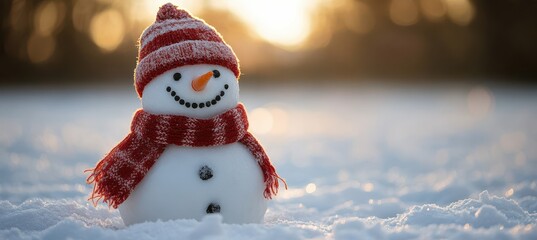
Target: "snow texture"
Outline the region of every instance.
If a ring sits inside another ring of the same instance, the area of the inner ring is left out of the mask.
[[[269,88],[249,88],[242,85],[241,98],[249,111],[252,130],[264,145],[281,175],[286,178],[289,188],[269,203],[264,224],[224,224],[219,214],[206,215],[201,221],[187,220],[158,221],[124,226],[118,211],[101,204],[95,208],[86,200],[91,190],[84,182],[83,170],[89,168],[127,133],[132,113],[141,105],[132,89],[88,89],[40,90],[34,89],[0,90],[0,239],[320,239],[537,239],[537,95],[534,90],[489,89],[480,87],[467,87],[432,89],[403,89],[338,87],[307,88],[301,87]]]

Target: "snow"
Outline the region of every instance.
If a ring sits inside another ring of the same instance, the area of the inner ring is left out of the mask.
[[[0,89],[0,239],[319,239],[537,239],[537,121],[537,95],[533,89],[522,90],[476,87],[453,87],[412,89],[344,86],[336,87],[246,87],[242,85],[241,98],[250,112],[251,128],[267,150],[279,172],[288,182],[290,188],[269,202],[264,224],[224,224],[220,215],[208,215],[200,221],[187,220],[158,221],[124,226],[118,211],[101,204],[95,208],[86,200],[91,189],[85,182],[84,169],[89,168],[127,133],[132,113],[141,105],[133,89],[87,87],[74,89]]]

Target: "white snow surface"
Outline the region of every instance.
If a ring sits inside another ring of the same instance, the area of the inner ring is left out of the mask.
[[[90,168],[127,134],[133,112],[141,105],[133,89],[82,87],[70,89],[0,89],[0,232],[0,239],[325,239],[537,239],[537,90],[475,87],[416,88],[412,89],[350,86],[320,87],[287,86],[283,87],[250,86],[241,84],[241,100],[248,109],[252,131],[263,144],[281,176],[286,178],[289,188],[269,202],[264,224],[224,224],[220,215],[208,215],[200,221],[182,220],[148,222],[125,227],[118,212],[100,203],[96,208],[86,200],[92,188],[86,184],[84,170]]]

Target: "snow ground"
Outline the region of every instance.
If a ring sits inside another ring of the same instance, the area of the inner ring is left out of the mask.
[[[91,189],[84,182],[83,170],[91,167],[127,133],[133,111],[140,106],[133,89],[94,88],[54,90],[22,89],[0,90],[0,239],[178,239],[432,239],[537,239],[537,99],[536,90],[499,90],[476,87],[405,89],[387,88],[357,88],[344,86],[332,88],[243,88],[241,98],[250,112],[251,128],[264,145],[282,176],[286,178],[290,188],[270,202],[264,225],[224,225],[219,215],[208,216],[201,222],[187,220],[147,223],[125,227],[117,211],[102,205],[95,208],[85,200]]]

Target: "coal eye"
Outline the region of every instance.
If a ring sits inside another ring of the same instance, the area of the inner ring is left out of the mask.
[[[220,76],[220,72],[217,70],[213,70],[213,75],[216,79],[217,78]]]
[[[181,76],[181,74],[180,73],[176,73],[173,75],[173,79],[176,81],[180,80]]]

